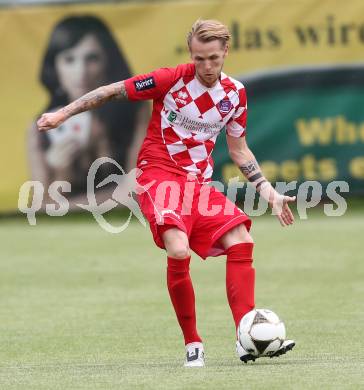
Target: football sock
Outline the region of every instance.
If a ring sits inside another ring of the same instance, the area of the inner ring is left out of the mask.
[[[238,327],[240,320],[245,314],[253,309],[255,305],[254,300],[255,270],[252,266],[253,243],[242,243],[231,246],[227,249],[226,276],[226,288],[228,301],[231,309],[236,327]]]
[[[193,342],[202,342],[202,341],[197,332],[196,325],[195,302],[195,297],[192,283],[189,271],[190,257],[183,259],[177,259],[168,257],[167,274],[167,284],[169,293],[178,321],[183,333],[186,344]]]

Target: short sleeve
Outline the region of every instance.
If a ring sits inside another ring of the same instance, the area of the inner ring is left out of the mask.
[[[147,74],[139,75],[135,76],[124,81],[125,86],[128,97],[128,99],[133,101],[144,100],[152,100],[157,99],[166,94],[170,88],[173,83],[174,77],[174,68],[161,68]]]
[[[228,135],[232,136],[237,138],[245,136],[246,131],[247,115],[247,101],[245,89],[243,86],[238,90],[239,96],[239,105],[236,107],[235,112],[230,120],[227,124],[226,130]]]

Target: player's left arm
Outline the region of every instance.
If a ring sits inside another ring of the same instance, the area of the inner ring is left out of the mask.
[[[256,160],[254,155],[248,146],[245,137],[235,137],[227,134],[227,142],[230,156],[234,162],[236,164],[247,179],[256,189],[260,194],[269,204],[275,212],[282,226],[292,225],[294,221],[294,217],[290,209],[288,204],[295,201],[296,197],[285,196],[278,193],[264,176],[257,161]]]

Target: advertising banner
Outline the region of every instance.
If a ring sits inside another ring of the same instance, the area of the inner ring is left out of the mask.
[[[98,86],[159,68],[189,61],[185,35],[198,17],[219,19],[229,26],[233,38],[223,71],[243,82],[247,89],[248,103],[247,141],[261,165],[265,174],[271,181],[316,180],[325,183],[334,180],[346,180],[350,186],[350,193],[364,194],[364,112],[363,108],[364,52],[364,3],[360,0],[338,1],[301,0],[294,2],[279,0],[248,1],[244,0],[187,2],[138,2],[1,8],[0,13],[0,26],[3,38],[1,43],[0,70],[1,77],[0,212],[17,211],[19,187],[27,180],[38,180],[43,183],[46,197],[49,184],[56,180],[68,180],[72,187],[67,196],[81,202],[85,196],[87,171],[91,163],[99,156],[113,157],[126,171],[134,166],[138,149],[144,136],[150,110],[148,103],[111,103],[98,110],[81,114],[49,133],[39,134],[34,122],[42,112],[54,110]],[[215,150],[215,178],[226,181],[240,173],[228,157],[224,134],[220,134]]]

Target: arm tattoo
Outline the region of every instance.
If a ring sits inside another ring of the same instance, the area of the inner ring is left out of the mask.
[[[62,110],[65,114],[67,118],[82,112],[99,107],[110,100],[127,98],[127,94],[125,86],[123,81],[122,81],[100,87],[84,95],[78,99],[63,108]]]
[[[258,191],[263,183],[267,183],[268,181],[265,179],[262,180],[256,184],[256,190]]]
[[[119,100],[128,98],[127,92],[126,90],[124,81],[120,81],[110,85],[113,86],[114,90],[114,95],[115,93],[114,99],[119,99]]]
[[[261,172],[257,172],[259,173],[256,173],[248,178],[250,180],[248,181],[254,182],[263,177]]]
[[[248,161],[248,162],[239,167],[243,174],[247,177],[248,177],[254,172],[259,170],[259,167],[257,162],[255,161]]]
[[[255,185],[256,189],[259,190],[261,185],[265,182],[267,182],[267,181],[263,175],[257,162],[258,161],[252,160],[254,161],[249,161],[241,166],[239,167],[242,172],[251,183]]]

